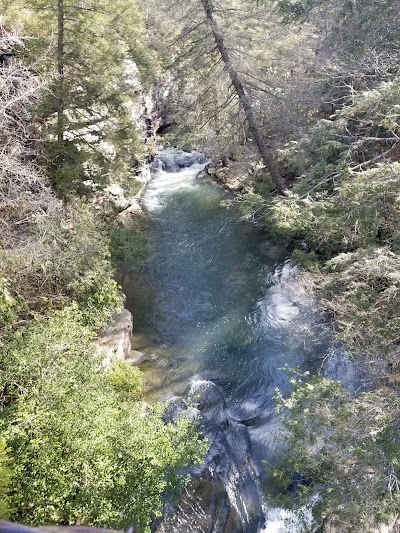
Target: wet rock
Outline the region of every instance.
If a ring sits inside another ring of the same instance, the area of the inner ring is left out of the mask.
[[[217,172],[218,168],[218,167],[212,165],[209,165],[205,168],[205,172],[210,176],[215,176]]]
[[[218,406],[224,407],[224,396],[222,388],[217,385],[211,381],[203,380],[196,380],[191,384],[188,395],[189,399],[194,402],[198,404],[199,409],[202,411],[209,409],[213,407]]]
[[[210,471],[206,471],[203,475],[192,480],[188,488],[183,495],[177,509],[172,506],[170,506],[162,522],[157,529],[157,533],[166,533],[170,532],[179,533],[202,533],[206,532],[233,533],[243,533],[243,525],[241,517],[236,510],[229,505],[229,497],[222,482],[216,479]]]
[[[178,397],[172,397],[168,402],[167,406],[164,411],[162,416],[162,420],[166,423],[171,423],[176,421],[188,410],[188,406],[186,402],[182,398]]]
[[[228,445],[230,449],[231,454],[237,464],[241,464],[245,460],[248,458],[250,447],[250,439],[248,431],[246,427],[242,424],[234,422],[229,422],[229,426],[226,432],[226,440]]]
[[[195,379],[197,381],[208,381],[212,382],[218,386],[223,387],[227,384],[225,379],[220,378],[218,374],[210,370],[206,370],[196,374]]]
[[[133,366],[137,366],[146,361],[149,360],[149,356],[147,356],[141,352],[135,350],[131,350],[129,354],[126,358],[126,362],[131,364]]]
[[[322,369],[323,375],[330,379],[340,382],[345,389],[351,392],[355,392],[361,385],[362,372],[359,364],[357,364],[352,360],[351,355],[344,347],[340,347],[332,352],[324,361]]]
[[[132,203],[125,209],[121,212],[119,214],[117,218],[123,224],[128,222],[134,218],[139,217],[143,217],[144,213],[142,208],[138,200],[131,200]]]
[[[207,175],[206,171],[204,170],[201,171],[197,174],[196,179],[199,180],[204,179]]]
[[[165,150],[159,154],[157,159],[162,169],[167,172],[176,172],[183,168],[189,167],[195,164],[201,164],[206,163],[207,159],[205,155],[199,152],[194,151],[192,152],[186,152],[182,150],[172,149],[170,150]]]
[[[268,405],[268,398],[264,395],[255,395],[251,396],[239,404],[231,406],[228,410],[228,417],[233,420],[241,423],[246,425],[250,425],[253,423],[267,411],[269,412]]]
[[[200,413],[198,409],[192,406],[187,404],[183,398],[176,396],[167,401],[167,405],[163,413],[162,418],[165,424],[175,422],[184,416],[187,419],[195,421],[199,417]]]
[[[176,158],[176,162],[179,168],[184,168],[189,167],[195,164],[201,164],[206,163],[207,159],[205,155],[196,151],[191,152],[182,152],[181,155]]]
[[[223,431],[227,427],[228,419],[226,411],[222,405],[217,405],[217,406],[201,411],[202,421],[207,428],[205,431],[207,437],[215,438],[215,436],[219,431]]]
[[[122,313],[115,315],[112,322],[98,338],[93,342],[104,356],[104,364],[106,367],[110,365],[112,361],[116,359],[123,362],[130,355],[131,349],[131,342],[133,327],[133,320],[132,315],[126,308]]]

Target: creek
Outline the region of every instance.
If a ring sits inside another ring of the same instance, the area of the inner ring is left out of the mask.
[[[263,461],[273,462],[280,452],[276,437],[280,427],[279,418],[274,411],[274,390],[288,388],[287,378],[281,367],[313,368],[327,350],[331,342],[329,334],[310,297],[299,281],[299,273],[288,261],[289,250],[278,243],[268,241],[262,230],[241,219],[238,208],[222,206],[220,201],[230,199],[229,194],[214,184],[196,177],[206,164],[203,154],[167,150],[160,153],[157,166],[143,196],[143,205],[151,217],[150,256],[142,270],[132,273],[123,288],[127,296],[127,306],[134,315],[134,347],[150,357],[141,367],[145,374],[146,396],[153,400],[172,400],[167,414],[172,418],[186,408],[181,398],[189,398],[198,405],[205,434],[212,444],[205,465],[194,472],[192,482],[183,495],[178,509],[171,509],[158,527],[159,532],[271,533],[280,531],[290,514],[271,503],[276,490]],[[304,527],[298,523],[287,530],[300,533]]]

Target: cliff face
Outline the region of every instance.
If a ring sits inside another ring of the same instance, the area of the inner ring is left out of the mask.
[[[119,182],[117,175],[115,183],[112,178],[110,184],[95,193],[95,203],[105,209],[111,206],[113,210],[113,222],[129,228],[132,221],[145,216],[140,202],[144,188],[151,178],[150,165],[156,152],[156,134],[163,121],[163,101],[168,90],[163,83],[146,91],[141,81],[139,69],[133,61],[127,61],[125,83],[137,93],[137,98],[126,103],[127,108],[129,109],[133,124],[137,130],[144,146],[144,158],[131,178],[135,183],[135,191],[132,196],[129,182]],[[137,366],[148,358],[141,353],[132,349],[133,315],[125,308],[121,313],[114,316],[112,321],[94,342],[104,357],[104,366],[109,367],[115,360],[128,362]]]

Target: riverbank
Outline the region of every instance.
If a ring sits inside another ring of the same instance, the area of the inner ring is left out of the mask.
[[[164,494],[177,494],[187,483],[184,469],[200,464],[208,448],[205,440],[200,441],[196,420],[181,419],[169,424],[162,419],[163,406],[143,402],[142,373],[125,358],[131,344],[131,315],[123,309],[123,298],[114,279],[115,266],[127,260],[138,269],[147,252],[143,224],[135,195],[147,179],[139,171],[149,147],[134,120],[134,103],[140,110],[137,91],[138,68],[126,58],[126,48],[112,56],[112,69],[106,68],[90,55],[90,68],[77,69],[73,77],[62,76],[63,82],[76,85],[65,93],[49,71],[54,32],[51,24],[41,25],[42,15],[33,6],[21,5],[15,17],[12,7],[0,16],[1,131],[0,146],[1,275],[0,280],[0,518],[33,525],[76,524],[125,530],[134,523],[144,532],[150,531],[150,521],[162,511]],[[104,2],[103,9],[96,12],[96,25],[102,25],[101,47],[95,45],[98,34],[89,37],[91,51],[106,51],[121,43],[128,28],[119,27],[118,40],[111,37],[117,11]],[[24,23],[41,36],[42,52],[29,46],[38,38],[19,33]],[[79,24],[86,24],[94,14],[90,8],[79,15]],[[88,27],[81,35],[78,52],[90,33]],[[75,68],[82,56],[76,57],[65,69]],[[69,100],[66,109],[65,94],[71,98],[79,93],[79,102]],[[129,66],[135,76],[127,76]],[[128,27],[138,27],[137,20]],[[45,62],[37,57],[46,54]],[[99,340],[99,332],[107,333]]]
[[[321,312],[333,326],[337,340],[348,346],[346,358],[350,357],[350,367],[359,368],[364,377],[357,380],[350,371],[350,383],[343,374],[325,373],[329,366],[334,367],[336,354],[327,354],[320,372],[335,381],[298,375],[293,377],[294,390],[288,397],[282,396],[279,403],[286,415],[284,424],[288,433],[287,442],[290,452],[285,454],[275,473],[284,488],[292,485],[292,475],[295,470],[310,481],[310,487],[324,485],[328,492],[325,501],[315,511],[317,517],[320,512],[324,531],[349,531],[337,518],[344,515],[336,506],[353,504],[345,515],[351,520],[362,509],[369,517],[362,527],[367,531],[396,531],[397,523],[392,510],[381,498],[380,492],[395,474],[392,468],[393,452],[392,445],[396,440],[396,419],[398,411],[398,329],[397,306],[399,290],[398,257],[389,235],[381,235],[379,244],[370,225],[383,227],[390,212],[380,210],[380,187],[388,180],[398,189],[397,164],[388,162],[375,169],[353,176],[351,187],[345,179],[336,188],[336,198],[330,202],[325,196],[300,196],[301,183],[296,185],[287,198],[264,196],[254,192],[257,184],[247,171],[239,183],[235,174],[229,179],[229,165],[212,165],[199,178],[216,180],[219,185],[236,194],[236,200],[228,203],[239,205],[244,216],[264,226],[266,241],[280,239],[294,247],[290,262],[300,265],[305,271],[299,283],[307,286]],[[363,200],[361,180],[374,180],[377,189]],[[340,208],[337,202],[351,203],[353,212]],[[312,492],[300,484],[305,503]],[[345,252],[350,240],[358,248]],[[346,453],[340,453],[340,448],[346,440]],[[373,210],[378,218],[374,221],[369,217]],[[336,511],[327,512],[331,504]],[[369,430],[365,431],[366,416]],[[355,230],[352,237],[346,232]],[[322,457],[335,468],[324,463]],[[315,439],[321,439],[316,448]],[[341,250],[345,253],[334,255]]]

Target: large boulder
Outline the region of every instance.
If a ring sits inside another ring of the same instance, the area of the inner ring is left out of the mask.
[[[189,167],[195,164],[205,164],[207,161],[207,157],[203,154],[197,151],[187,152],[183,150],[175,149],[165,149],[167,150],[160,151],[157,157],[156,168],[158,167],[167,172],[177,172],[182,169]]]
[[[127,209],[132,203],[131,199],[125,197],[125,193],[123,188],[117,184],[112,184],[105,187],[103,193],[104,199],[110,202],[114,207],[120,211]]]
[[[126,224],[127,223],[134,218],[141,217],[145,216],[142,208],[138,200],[134,199],[131,204],[125,209],[121,212],[119,214],[117,218],[122,224]]]
[[[131,313],[126,309],[119,314],[115,315],[113,321],[99,337],[94,341],[99,350],[103,354],[104,364],[107,368],[113,360],[125,361],[129,356],[131,352],[131,343],[133,327],[133,318]]]
[[[211,381],[199,379],[192,382],[189,390],[188,397],[190,401],[196,403],[201,411],[207,410],[213,407],[225,407],[224,394],[221,387]]]
[[[149,360],[149,356],[146,355],[136,350],[131,350],[127,356],[126,355],[125,361],[133,366],[137,366],[143,363],[144,362]]]

